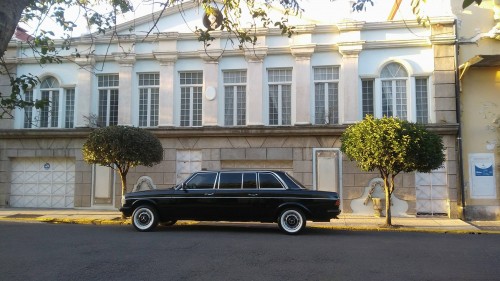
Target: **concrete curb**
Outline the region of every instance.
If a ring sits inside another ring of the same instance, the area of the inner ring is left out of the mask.
[[[306,227],[311,228],[332,230],[349,231],[382,232],[411,232],[426,233],[449,234],[486,234],[499,235],[500,231],[492,230],[478,230],[449,229],[421,228],[405,226],[384,227],[378,226],[350,226],[330,225],[318,223],[311,223]],[[34,222],[42,223],[61,224],[73,224],[96,225],[131,225],[130,218],[124,219],[119,218],[111,219],[76,218],[60,218],[52,217],[30,218],[5,218],[0,218],[0,221]],[[201,224],[197,221],[181,221],[175,224],[181,226],[187,226]]]

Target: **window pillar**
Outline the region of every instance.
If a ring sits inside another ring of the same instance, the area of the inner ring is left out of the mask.
[[[87,119],[90,117],[91,109],[92,94],[93,92],[92,87],[93,83],[92,83],[94,76],[90,70],[95,64],[95,60],[93,54],[88,58],[77,58],[75,62],[80,66],[77,73],[77,89],[75,105],[75,127],[87,127],[90,125]]]
[[[263,79],[264,75],[263,71],[263,60],[267,53],[267,47],[262,47],[249,50],[245,52],[245,56],[248,65],[247,82],[248,80],[247,89],[247,125],[264,125],[263,112],[264,105],[266,104],[263,100]]]
[[[200,57],[204,60],[203,77],[204,86],[203,91],[204,100],[202,104],[203,108],[202,113],[202,126],[218,126],[218,101],[221,97],[217,97],[218,91],[218,85],[219,69],[218,58],[222,55],[222,50],[212,50],[200,52]]]
[[[341,111],[343,117],[340,122],[343,123],[354,123],[360,119],[360,112],[359,108],[360,106],[358,90],[359,90],[359,85],[358,62],[359,56],[362,46],[360,45],[348,45],[344,46],[340,46],[339,51],[343,55],[340,73],[341,80],[340,91],[342,93],[343,101],[343,108]]]
[[[136,60],[135,58],[135,54],[115,54],[115,60],[120,64],[119,75],[119,87],[118,110],[119,110],[118,117],[118,125],[127,125],[132,126],[132,73],[134,64]]]
[[[311,77],[311,55],[314,53],[315,45],[311,44],[306,45],[296,46],[291,46],[291,52],[295,59],[295,64],[294,66],[292,83],[295,83],[295,87],[292,87],[292,124],[303,125],[311,124],[311,112],[310,108],[311,98],[310,89]]]
[[[174,88],[176,75],[175,74],[175,63],[177,59],[177,53],[170,54],[164,53],[154,53],[155,57],[160,63],[160,79],[159,102],[159,121],[158,126],[174,126]]]

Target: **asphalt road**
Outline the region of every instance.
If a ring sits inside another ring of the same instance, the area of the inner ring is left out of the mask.
[[[130,226],[106,226],[30,223],[0,222],[0,280],[206,280],[434,280],[500,280],[500,235],[490,235],[377,232],[355,232],[318,229],[307,229],[301,236],[289,236],[281,233],[275,225],[254,225],[242,224],[163,227],[152,233],[138,233]]]

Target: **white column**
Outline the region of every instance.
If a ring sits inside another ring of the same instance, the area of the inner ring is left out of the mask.
[[[359,80],[358,65],[359,53],[361,49],[361,45],[359,48],[354,48],[344,49],[340,48],[340,52],[343,56],[340,75],[341,80],[340,87],[340,93],[343,93],[342,97],[343,99],[343,115],[342,113],[343,119],[340,121],[345,124],[352,123],[360,120],[360,109],[361,105],[359,97],[360,96],[359,89]]]
[[[95,63],[94,57],[92,56],[88,58],[77,58],[75,62],[80,66],[77,73],[77,87],[75,90],[76,97],[75,106],[75,127],[87,127],[90,125],[88,119],[91,113],[91,104],[93,93],[92,89],[94,75],[92,75],[92,68]]]
[[[119,81],[118,114],[118,124],[131,126],[133,125],[132,118],[133,107],[132,106],[132,82],[133,68],[135,61],[135,54],[127,54],[123,55],[116,55],[115,60],[119,62],[120,66],[119,73]]]
[[[293,79],[295,86],[292,90],[292,124],[299,125],[304,125],[311,124],[311,112],[310,108],[311,100],[310,86],[311,84],[311,56],[314,52],[315,45],[307,44],[309,45],[297,46],[292,46],[291,49],[292,54],[295,58],[295,65],[293,71]]]
[[[263,83],[264,71],[263,64],[263,60],[267,53],[267,48],[258,48],[247,51],[245,55],[248,64],[247,71],[247,97],[246,101],[247,107],[247,125],[253,126],[264,125],[264,109],[267,105],[267,101],[264,100],[264,94],[263,90],[265,86]]]
[[[155,57],[160,63],[160,78],[159,101],[159,127],[165,127],[174,126],[175,107],[174,106],[174,95],[175,91],[174,87],[175,83],[175,63],[177,59],[177,54],[160,54],[154,53]]]
[[[218,87],[219,69],[218,58],[221,56],[222,52],[221,50],[210,50],[209,52],[205,51],[200,51],[200,57],[204,60],[203,75],[203,79],[204,85],[203,89],[202,120],[202,126],[218,126],[218,102],[222,97],[218,95]]]

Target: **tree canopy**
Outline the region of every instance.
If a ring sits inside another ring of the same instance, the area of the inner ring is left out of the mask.
[[[130,126],[110,126],[93,130],[89,135],[82,148],[83,158],[87,163],[109,167],[119,172],[122,182],[122,197],[126,192],[126,177],[130,168],[141,165],[150,167],[163,161],[163,148],[158,138],[150,132],[144,129]]]
[[[391,196],[394,190],[394,179],[400,172],[411,172],[415,171],[420,172],[427,173],[442,166],[445,159],[444,148],[441,137],[438,135],[425,129],[422,125],[402,120],[392,117],[385,117],[377,119],[372,116],[367,116],[364,120],[348,127],[341,137],[341,150],[350,160],[355,161],[359,168],[364,171],[372,171],[377,170],[384,181],[384,187],[386,198],[386,225],[392,225],[390,212]]]

